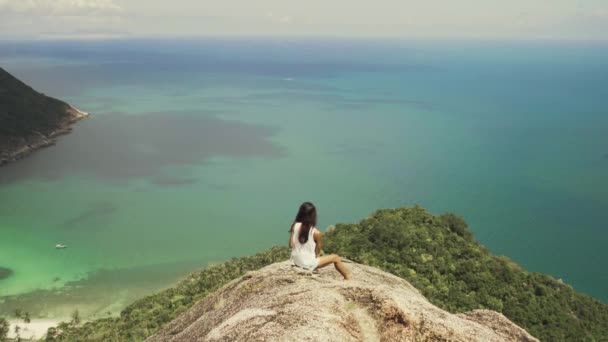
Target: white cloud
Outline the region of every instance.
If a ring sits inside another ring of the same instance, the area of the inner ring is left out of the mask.
[[[288,15],[275,15],[274,13],[270,12],[266,14],[266,16],[269,21],[282,24],[288,24],[292,23],[292,17]]]
[[[127,32],[134,36],[264,35],[301,36],[413,37],[515,38],[590,39],[608,39],[608,13],[607,0],[480,0],[438,1],[404,0],[305,0],[179,0],[165,1],[143,0],[0,0],[0,37],[17,37],[47,35],[51,32],[59,34],[68,34],[82,29],[93,30],[102,34],[109,31]]]
[[[43,38],[56,39],[77,38],[84,39],[107,38],[125,35],[127,31],[124,27],[125,11],[112,0],[0,0],[0,38]]]
[[[116,14],[122,12],[122,8],[111,0],[0,0],[0,12],[7,14],[30,14],[56,16],[71,16],[111,14]]]

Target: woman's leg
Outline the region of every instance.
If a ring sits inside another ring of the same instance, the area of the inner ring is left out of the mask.
[[[345,280],[350,280],[350,276],[347,271],[339,256],[335,254],[330,254],[332,255],[327,255],[319,257],[319,263],[317,267],[315,268],[317,269],[321,268],[333,263],[337,271],[343,276]]]

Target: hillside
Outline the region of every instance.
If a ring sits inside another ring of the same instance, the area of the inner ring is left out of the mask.
[[[13,76],[0,67],[0,165],[22,158],[40,148],[54,144],[57,136],[69,132],[71,124],[87,115],[64,102],[47,96],[36,91]]]
[[[541,273],[528,272],[505,256],[494,256],[475,240],[466,223],[462,218],[452,214],[436,216],[419,207],[380,210],[357,224],[339,224],[325,235],[324,252],[338,253],[354,261],[376,267],[408,280],[434,304],[451,312],[463,312],[481,308],[485,308],[499,312],[543,341],[608,341],[608,305],[577,291],[562,281]]]
[[[452,313],[461,313],[481,309],[489,309],[500,313],[542,341],[608,341],[608,306],[591,297],[577,292],[570,286],[547,275],[528,272],[505,257],[494,256],[476,241],[463,219],[451,214],[433,216],[420,207],[380,210],[357,224],[339,224],[324,235],[324,252],[337,252],[356,262],[376,267],[408,281],[435,306]],[[290,252],[284,247],[277,247],[249,257],[237,258],[195,273],[172,288],[137,301],[123,310],[120,317],[103,319],[77,326],[66,323],[60,327],[64,332],[62,341],[141,341],[157,332],[171,321],[219,288],[251,271],[288,258]]]
[[[458,315],[451,314],[434,306],[405,280],[371,267],[352,263],[347,264],[354,280],[345,282],[333,268],[324,268],[312,275],[293,266],[289,260],[262,268],[230,283],[198,303],[167,325],[157,334],[147,339],[148,342],[191,341],[358,341],[539,341],[498,313],[487,310],[480,310]]]
[[[289,250],[285,247],[275,247],[252,256],[234,258],[226,262],[193,273],[173,287],[136,301],[125,308],[118,317],[100,319],[80,325],[75,325],[70,322],[63,323],[58,327],[63,333],[57,338],[47,338],[49,341],[141,341],[157,332],[161,328],[193,305],[233,279],[243,276],[247,272],[259,269],[263,267],[289,258]]]

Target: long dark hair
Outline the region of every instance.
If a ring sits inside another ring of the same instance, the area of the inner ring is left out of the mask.
[[[294,226],[296,222],[301,222],[300,233],[299,231],[298,241],[303,244],[307,242],[309,237],[309,233],[312,228],[316,226],[317,222],[317,212],[315,206],[310,202],[304,202],[300,207],[294,221]]]

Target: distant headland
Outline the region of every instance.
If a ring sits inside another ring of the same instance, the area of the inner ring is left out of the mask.
[[[0,166],[16,160],[21,159],[39,149],[55,144],[58,136],[69,133],[72,124],[88,116],[88,113],[81,111],[62,101],[45,95],[36,91],[0,67]]]

